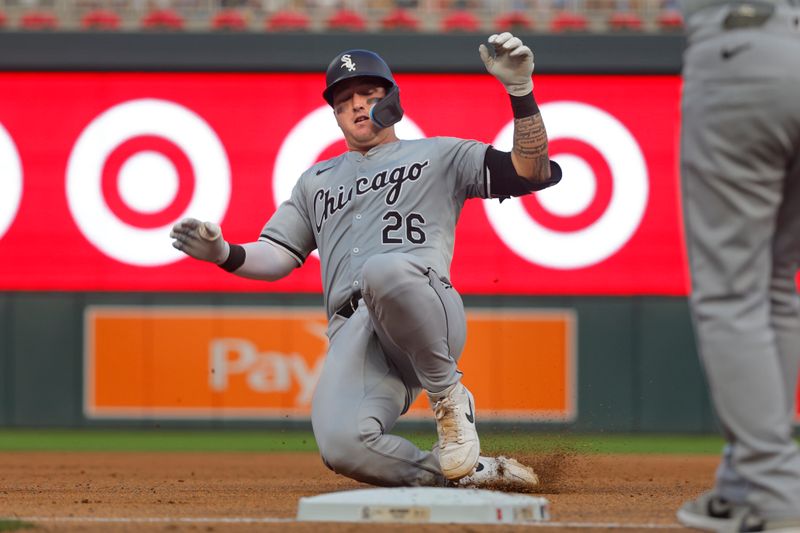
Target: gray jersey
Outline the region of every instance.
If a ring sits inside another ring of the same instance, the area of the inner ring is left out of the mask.
[[[288,251],[301,265],[315,248],[319,251],[326,308],[329,316],[361,286],[360,274],[365,261],[373,255],[389,252],[412,253],[441,275],[448,277],[453,253],[455,227],[465,200],[473,197],[488,198],[490,193],[484,169],[484,159],[488,144],[449,137],[436,138],[394,142],[376,146],[364,155],[351,151],[313,166],[301,175],[289,199],[280,206],[264,227],[260,239],[276,243]]]

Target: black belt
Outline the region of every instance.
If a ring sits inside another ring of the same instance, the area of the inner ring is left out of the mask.
[[[335,311],[335,315],[336,314],[345,318],[351,317],[358,307],[360,301],[362,297],[361,292],[359,291],[353,294],[344,304]]]

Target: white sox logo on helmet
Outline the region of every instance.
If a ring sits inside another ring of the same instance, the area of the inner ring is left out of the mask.
[[[346,67],[351,72],[356,70],[356,66],[351,57],[350,54],[346,54],[342,56],[341,60],[343,64],[339,67],[341,68],[345,68]]]

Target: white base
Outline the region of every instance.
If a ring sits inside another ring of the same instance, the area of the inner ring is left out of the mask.
[[[423,487],[419,488],[381,488],[356,490],[332,493],[299,499],[297,521],[354,522],[449,523],[506,524],[541,522],[549,520],[549,503],[545,498],[477,489],[466,489]]]

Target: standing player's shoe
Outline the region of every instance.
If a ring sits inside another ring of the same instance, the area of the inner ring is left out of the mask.
[[[532,468],[522,464],[514,459],[502,456],[496,457],[489,457],[481,456],[474,472],[458,481],[458,487],[500,489],[523,491],[529,490],[538,485],[539,481],[538,477]]]
[[[459,382],[439,393],[427,393],[433,410],[437,425],[440,465],[444,476],[451,481],[456,481],[472,473],[475,469],[478,463],[480,448],[475,422],[474,400],[471,393]]]
[[[744,505],[737,505],[719,496],[714,491],[708,491],[695,499],[687,502],[677,511],[677,519],[683,526],[709,531],[720,531],[731,528],[747,514],[748,507]]]
[[[800,533],[800,518],[796,519],[780,520],[766,520],[753,513],[747,513],[740,518],[733,528],[725,531],[743,532],[750,533],[756,532],[779,533]]]

